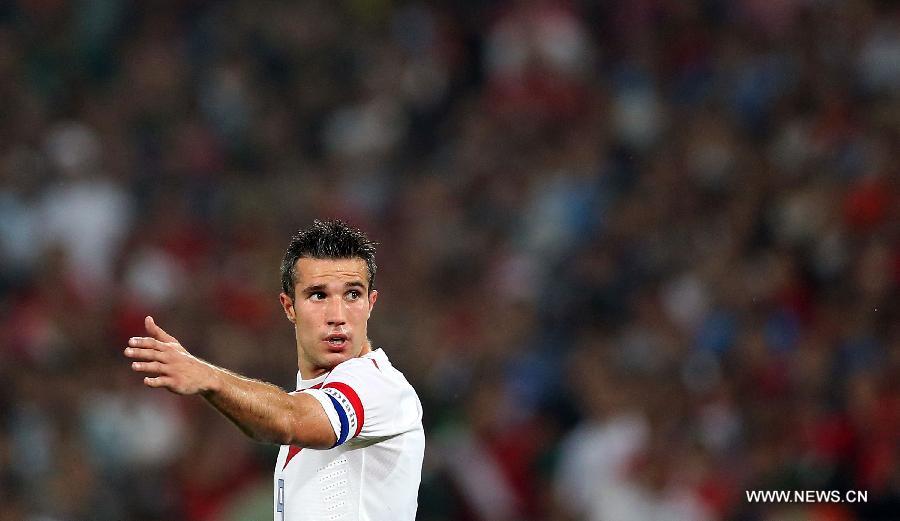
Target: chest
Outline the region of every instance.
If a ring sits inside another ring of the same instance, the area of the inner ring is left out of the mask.
[[[327,450],[304,449],[298,450],[289,446],[282,446],[276,465],[275,475],[276,507],[277,520],[291,521],[310,518],[335,520],[354,519],[358,507],[360,464],[354,452],[344,450],[340,447]]]

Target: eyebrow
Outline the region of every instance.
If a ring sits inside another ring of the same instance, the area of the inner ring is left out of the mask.
[[[306,287],[301,292],[307,294],[327,290],[327,284],[317,284]],[[365,286],[363,282],[359,280],[355,280],[353,281],[349,281],[344,284],[345,288],[357,288],[365,289]]]

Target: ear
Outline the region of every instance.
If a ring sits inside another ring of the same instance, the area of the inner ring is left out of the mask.
[[[296,321],[296,315],[294,307],[293,299],[282,291],[279,295],[279,299],[286,316],[290,322],[295,323]]]
[[[369,304],[369,308],[367,316],[370,316],[373,309],[378,296],[378,291],[376,290],[371,290],[368,295]]]

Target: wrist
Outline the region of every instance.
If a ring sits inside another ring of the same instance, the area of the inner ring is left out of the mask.
[[[222,375],[223,377],[223,371],[208,363],[204,363],[207,370],[207,375],[204,379],[204,383],[198,393],[206,397],[218,394],[221,390],[223,386]]]

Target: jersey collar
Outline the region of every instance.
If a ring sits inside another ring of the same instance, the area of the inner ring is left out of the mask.
[[[385,352],[380,348],[376,348],[378,349],[374,349],[361,358],[368,358],[376,361],[376,366],[383,368],[388,366],[390,363]]]
[[[302,379],[301,373],[298,370],[297,375],[297,390],[300,391],[311,388],[317,385],[322,383],[327,377],[330,373],[330,371],[319,376],[315,378],[307,380]]]
[[[297,391],[300,391],[311,388],[324,382],[324,380],[332,373],[330,371],[312,379],[306,380],[302,379],[301,373],[298,370],[297,375]],[[381,348],[377,348],[362,356],[361,358],[367,358],[375,360],[378,367],[387,367],[390,363],[385,353]]]

